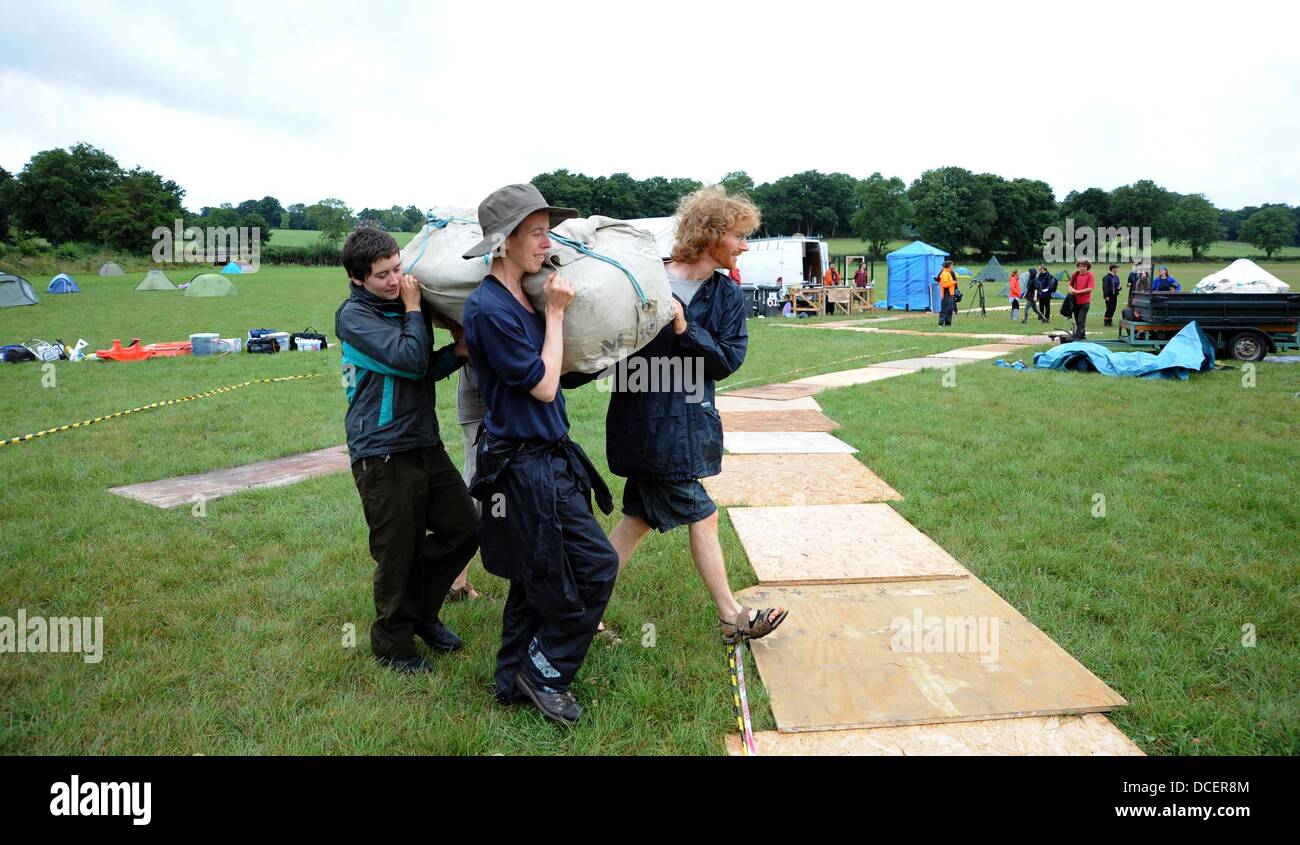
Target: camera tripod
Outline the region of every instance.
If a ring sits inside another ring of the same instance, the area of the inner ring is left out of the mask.
[[[973,282],[976,289],[976,293],[978,301],[978,305],[981,316],[986,316],[986,304],[983,280],[977,280]],[[968,313],[975,307],[976,303],[973,299],[967,304],[966,313]]]

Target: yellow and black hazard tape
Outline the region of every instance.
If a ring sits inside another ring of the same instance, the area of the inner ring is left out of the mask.
[[[175,399],[156,402],[146,405],[109,414],[21,436],[0,440],[0,447],[24,442],[55,433],[76,429],[142,411],[168,406],[232,391],[249,385],[280,382],[312,378],[322,374],[311,373],[291,376],[257,379]]]

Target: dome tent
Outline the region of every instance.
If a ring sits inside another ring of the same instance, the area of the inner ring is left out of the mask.
[[[888,287],[887,302],[890,309],[939,311],[938,287],[934,279],[938,274],[948,253],[919,241],[915,241],[908,245],[888,254],[886,258],[888,277]]]
[[[220,272],[222,274],[242,274],[243,270],[238,263],[234,261],[231,261],[225,265]]]
[[[37,304],[38,300],[29,282],[24,278],[8,273],[0,272],[0,307],[8,307]]]
[[[177,287],[162,270],[154,269],[148,272],[143,279],[133,290],[137,291],[177,290]]]
[[[98,275],[102,277],[105,276],[116,276],[125,275],[123,270],[117,263],[109,261],[105,263],[99,268]]]
[[[994,255],[981,270],[971,278],[971,282],[980,282],[991,283],[1002,282],[1003,286],[1000,296],[1009,296],[1009,275]]]
[[[80,289],[74,279],[65,273],[60,273],[52,279],[47,289],[47,293],[54,294],[67,294],[80,292]]]
[[[213,273],[206,273],[195,276],[190,282],[184,293],[185,297],[218,297],[230,295],[237,295],[237,290],[232,282],[227,278],[221,275]]]

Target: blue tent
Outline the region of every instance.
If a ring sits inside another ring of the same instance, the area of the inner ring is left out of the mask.
[[[223,274],[242,274],[243,272],[238,263],[234,261],[230,261],[220,272]]]
[[[920,241],[915,241],[907,246],[886,255],[888,278],[887,306],[892,309],[939,311],[940,304],[937,284],[934,279],[939,273],[947,253]]]
[[[61,273],[53,278],[47,289],[47,293],[56,294],[76,293],[81,291],[80,290],[74,279],[66,274]]]

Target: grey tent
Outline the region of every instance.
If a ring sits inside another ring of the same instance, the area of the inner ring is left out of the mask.
[[[124,271],[119,265],[114,262],[106,262],[98,271],[98,276],[117,276],[124,275]]]
[[[995,256],[992,256],[984,268],[972,277],[971,282],[981,281],[991,283],[1001,282],[1003,287],[999,295],[1004,296],[1009,296],[1009,276]]]
[[[178,290],[177,287],[162,270],[154,269],[148,272],[143,279],[133,290],[140,291]]]
[[[37,304],[38,300],[30,284],[26,279],[7,273],[0,272],[0,307],[7,307]]]

